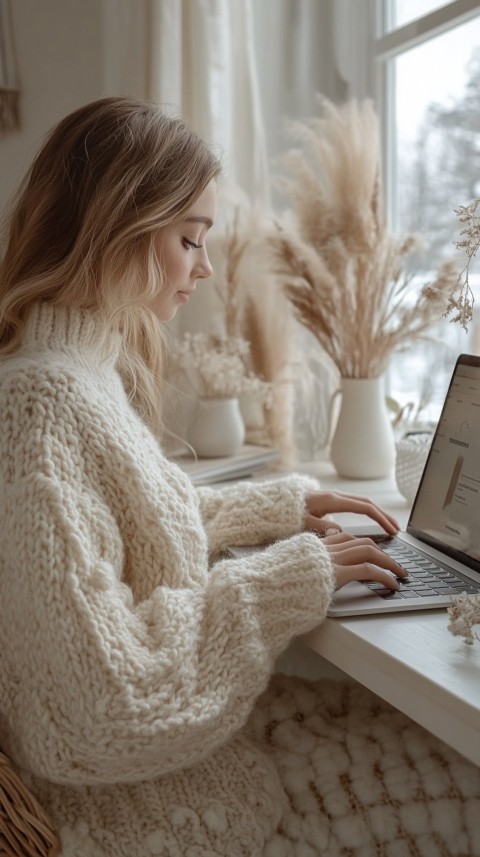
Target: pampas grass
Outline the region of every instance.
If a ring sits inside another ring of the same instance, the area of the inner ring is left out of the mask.
[[[292,382],[293,338],[291,309],[284,295],[278,293],[277,285],[258,240],[258,236],[266,231],[267,216],[249,207],[247,203],[238,202],[232,206],[232,213],[222,235],[217,240],[217,250],[221,261],[213,284],[222,312],[225,334],[230,337],[240,337],[248,342],[250,367],[253,374],[270,385],[271,397],[267,407],[263,406],[263,428],[247,426],[247,441],[258,443],[270,443],[279,450],[281,466],[292,464],[295,455],[293,440],[293,391]]]
[[[217,241],[217,249],[222,259],[221,270],[215,275],[214,288],[222,309],[224,330],[227,336],[244,338],[249,342],[253,372],[270,382],[274,382],[283,374],[289,349],[288,344],[291,337],[291,312],[288,302],[278,293],[272,271],[267,264],[257,237],[266,233],[272,221],[258,211],[237,204],[223,234]]]
[[[440,317],[458,280],[456,266],[449,260],[442,263],[433,281],[420,288],[415,285],[413,275],[404,271],[406,258],[419,246],[414,235],[399,239],[389,233],[384,218],[380,178],[378,121],[371,102],[353,100],[339,107],[321,98],[322,116],[309,121],[292,123],[289,130],[299,147],[290,149],[283,158],[287,173],[281,184],[291,206],[290,220],[276,225],[265,238],[274,270],[299,322],[311,331],[343,377],[372,378],[384,373],[392,352],[424,336]]]
[[[218,247],[223,263],[222,275],[214,281],[214,288],[221,305],[226,337],[243,338],[246,302],[247,298],[245,289],[242,287],[241,264],[248,246],[250,237],[247,231],[241,227],[240,219],[241,215],[240,205],[236,205],[233,210],[233,216],[218,241]]]
[[[264,408],[265,425],[272,444],[279,450],[281,464],[285,467],[293,464],[295,456],[292,434],[293,412],[292,368],[293,358],[291,319],[285,299],[278,301],[277,289],[266,272],[261,288],[253,296],[248,294],[245,308],[244,325],[245,335],[249,338],[253,371],[270,383],[272,394],[270,408]]]

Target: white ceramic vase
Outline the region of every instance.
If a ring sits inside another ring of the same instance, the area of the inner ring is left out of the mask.
[[[340,389],[333,396],[342,396],[339,413],[331,444],[330,453],[331,461],[341,477],[365,479],[386,477],[392,473],[395,461],[395,439],[385,400],[383,377],[362,379],[352,378],[343,378]]]
[[[245,439],[245,428],[237,398],[224,398],[220,399],[199,399],[189,434],[189,441],[198,456],[204,458],[226,457],[235,454],[241,447]]]

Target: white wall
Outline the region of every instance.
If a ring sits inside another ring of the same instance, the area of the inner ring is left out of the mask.
[[[14,0],[10,5],[17,68],[21,90],[20,112],[21,128],[0,139],[0,215],[4,210],[7,200],[18,184],[46,132],[63,116],[77,107],[103,94],[102,35],[102,4],[97,0]]]

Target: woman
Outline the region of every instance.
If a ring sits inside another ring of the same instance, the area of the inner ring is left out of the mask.
[[[353,541],[325,516],[346,510],[366,514],[393,534],[397,523],[367,499],[321,492],[313,480],[299,476],[223,490],[197,489],[163,453],[157,438],[160,425],[161,322],[170,320],[200,282],[212,273],[205,242],[215,219],[218,160],[180,119],[166,117],[153,105],[125,98],[105,98],[76,110],[52,131],[28,173],[11,214],[0,278],[1,550],[0,601],[0,744],[59,828],[64,857],[147,857],[151,855],[262,855],[269,847],[285,808],[285,796],[273,762],[249,739],[244,726],[272,673],[275,660],[291,639],[323,621],[334,590],[353,579],[371,578],[395,590],[403,570],[367,540]],[[226,545],[264,541],[275,542],[255,557],[213,560]]]

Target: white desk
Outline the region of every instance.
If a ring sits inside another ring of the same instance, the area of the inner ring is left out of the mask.
[[[463,638],[454,636],[447,630],[448,616],[446,609],[363,618],[328,619],[303,639],[311,649],[402,711],[476,764],[480,766],[480,640],[471,646],[464,643]],[[316,463],[296,468],[321,478],[323,487],[369,496],[396,517],[402,525],[406,524],[409,508],[397,490],[393,479],[365,481],[347,481],[339,478],[330,464]],[[362,523],[367,519],[357,516],[335,516],[345,528],[350,523]]]

